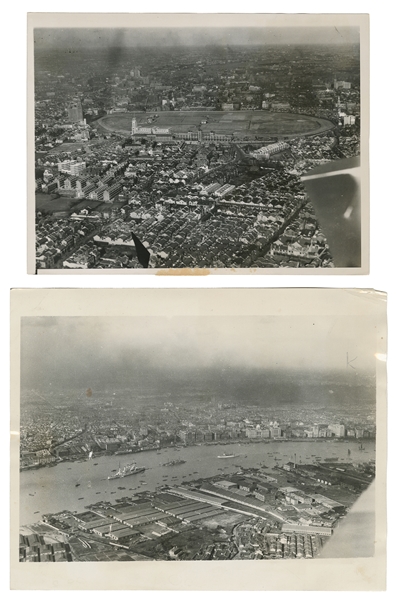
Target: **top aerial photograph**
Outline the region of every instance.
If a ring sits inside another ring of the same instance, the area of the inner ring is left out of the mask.
[[[149,274],[360,274],[368,272],[368,160],[367,135],[368,73],[362,62],[366,54],[368,16],[362,15],[163,15],[84,15],[53,15],[29,14],[28,37],[30,51],[28,106],[29,119],[28,266],[29,273],[71,272],[75,270]]]

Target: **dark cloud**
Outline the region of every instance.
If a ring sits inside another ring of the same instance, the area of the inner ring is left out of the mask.
[[[218,381],[226,381],[232,373],[264,373],[269,370],[311,372],[346,371],[346,352],[352,358],[357,357],[353,364],[358,372],[373,372],[375,344],[375,323],[369,318],[355,317],[229,317],[171,318],[142,316],[138,318],[104,317],[89,317],[23,318],[22,323],[21,346],[21,386],[33,387],[46,383],[77,383],[86,389],[117,382],[139,382],[139,386],[152,379],[162,381],[188,378],[193,373],[214,373]]]
[[[295,27],[214,27],[198,28],[194,27],[118,28],[57,28],[35,29],[34,36],[36,48],[69,48],[73,49],[98,47],[103,48],[161,46],[167,47],[213,45],[236,45],[309,44],[347,44],[359,42],[359,27]]]

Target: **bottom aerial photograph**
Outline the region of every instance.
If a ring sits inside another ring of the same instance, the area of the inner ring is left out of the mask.
[[[15,290],[12,294],[13,346],[12,351],[13,417],[12,465],[18,466],[12,476],[13,497],[17,512],[11,529],[15,548],[18,544],[18,563],[66,563],[160,561],[287,561],[288,569],[293,562],[375,557],[375,545],[382,543],[374,501],[385,482],[378,455],[386,430],[382,393],[386,355],[386,294],[369,290]]]

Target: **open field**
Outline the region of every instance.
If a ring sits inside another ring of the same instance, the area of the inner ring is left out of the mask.
[[[158,118],[154,119],[152,123],[148,123],[148,119],[153,118],[156,113],[124,113],[108,115],[98,120],[97,123],[106,130],[121,133],[130,133],[132,116],[136,117],[138,126],[147,127],[153,126],[169,128],[175,133],[193,131],[197,131],[200,125],[203,133],[215,132],[221,134],[232,134],[240,139],[268,136],[274,136],[284,138],[321,133],[334,127],[330,121],[305,115],[286,113],[270,113],[262,111],[237,111],[231,112],[215,111],[201,112],[188,111],[158,112]],[[200,123],[207,120],[207,123]]]
[[[60,154],[64,152],[73,152],[77,150],[82,150],[84,146],[85,145],[81,142],[66,142],[60,145],[53,148],[51,148],[48,152],[48,154]]]
[[[215,529],[219,526],[228,530],[232,530],[235,525],[242,522],[246,520],[246,516],[238,513],[230,512],[223,511],[215,516],[207,518],[208,519],[203,518],[202,525],[209,528]]]
[[[52,194],[36,193],[36,210],[41,211],[47,214],[52,214],[59,211],[66,212],[73,212],[73,206],[82,201],[79,199],[66,197],[62,197],[57,194]]]
[[[79,212],[83,209],[88,207],[98,212],[104,212],[109,210],[109,208],[120,207],[124,206],[125,202],[114,202],[110,204],[102,201],[98,201],[87,199],[64,197],[54,194],[36,193],[36,210],[39,210],[49,215],[61,212],[70,215],[75,212]]]

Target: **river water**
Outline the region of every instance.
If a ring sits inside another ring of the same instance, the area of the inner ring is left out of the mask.
[[[252,443],[192,446],[178,450],[174,448],[164,449],[159,452],[150,451],[129,455],[94,457],[83,462],[63,462],[54,467],[20,472],[20,524],[25,525],[37,522],[43,514],[60,512],[64,509],[82,511],[84,506],[103,500],[113,502],[118,498],[147,490],[154,491],[158,485],[178,485],[195,479],[236,472],[239,466],[246,467],[259,467],[261,463],[270,468],[292,460],[304,463],[312,462],[316,458],[336,458],[340,461],[365,462],[375,458],[375,441],[364,440],[364,449],[359,450],[360,444],[355,441],[299,441],[272,441],[268,443]],[[145,466],[147,470],[142,473],[122,479],[107,480],[114,470],[135,460],[138,466]],[[162,464],[177,459],[186,460],[184,464],[166,467]],[[234,454],[236,458],[218,459],[223,453]]]

